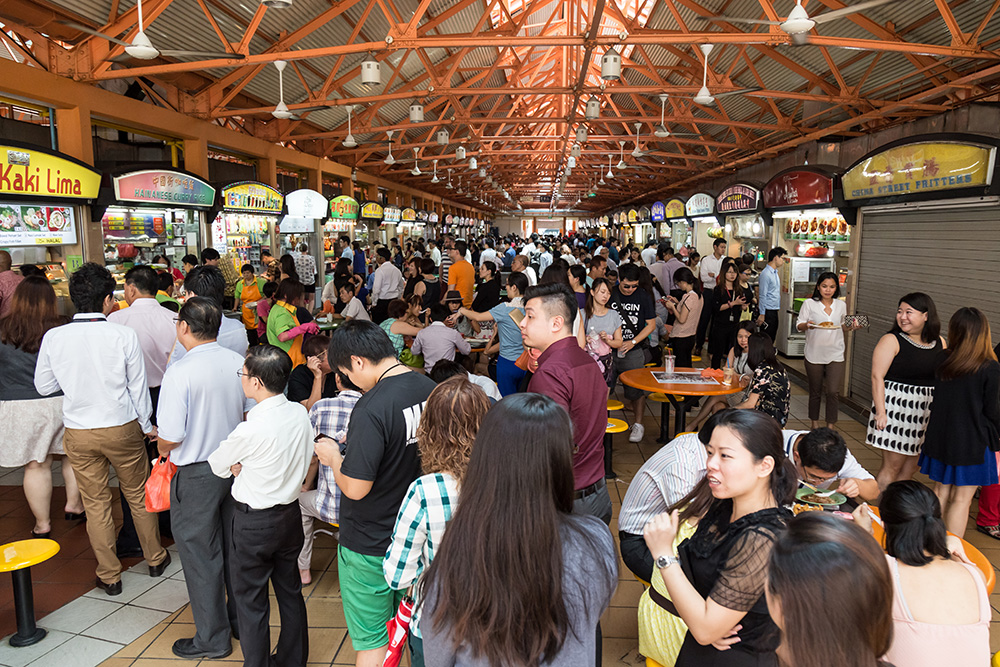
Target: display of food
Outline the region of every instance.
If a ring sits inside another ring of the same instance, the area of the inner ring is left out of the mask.
[[[849,240],[850,229],[845,219],[838,213],[834,215],[823,217],[815,215],[810,216],[803,212],[800,217],[787,217],[785,223],[785,239],[792,239],[843,242]]]

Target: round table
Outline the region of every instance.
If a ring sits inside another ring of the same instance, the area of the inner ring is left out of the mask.
[[[697,384],[675,383],[660,383],[653,377],[652,372],[662,372],[662,367],[646,367],[623,372],[619,376],[622,383],[631,387],[654,393],[658,392],[666,395],[675,412],[674,435],[684,432],[686,427],[686,417],[687,409],[702,397],[731,395],[744,390],[748,384],[748,380],[735,381],[729,386],[713,380]],[[657,443],[664,444],[669,441],[668,424],[668,409],[666,403],[661,403],[661,433]],[[688,368],[676,368],[674,372],[685,373],[700,373],[700,369]]]
[[[320,331],[331,331],[339,327],[344,320],[340,319],[336,319],[330,322],[328,322],[315,320]]]

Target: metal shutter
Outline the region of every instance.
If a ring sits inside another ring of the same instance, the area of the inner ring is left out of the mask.
[[[855,331],[852,354],[850,395],[858,403],[867,407],[871,402],[871,359],[874,348],[881,336],[892,327],[899,298],[910,292],[925,292],[934,299],[942,325],[942,333],[946,338],[948,321],[957,308],[974,305],[985,313],[990,322],[995,342],[1000,336],[1000,219],[1000,208],[994,204],[987,206],[952,205],[925,206],[920,209],[882,210],[864,214],[862,220],[857,295],[855,312],[869,316],[870,329]]]

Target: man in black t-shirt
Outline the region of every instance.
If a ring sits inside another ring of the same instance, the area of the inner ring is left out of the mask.
[[[383,575],[382,562],[390,543],[396,517],[409,486],[421,473],[416,437],[422,410],[436,383],[398,362],[394,348],[386,333],[371,321],[350,320],[334,331],[328,350],[328,360],[330,367],[343,373],[365,393],[353,408],[346,438],[347,452],[342,457],[337,443],[327,438],[316,442],[316,452],[321,462],[331,468],[341,493],[338,571],[346,621],[359,666],[381,665],[388,642],[386,623],[395,613],[404,591],[390,590]]]
[[[614,356],[615,377],[626,371],[643,367],[647,360],[648,344],[648,337],[656,328],[656,314],[652,296],[643,289],[638,287],[640,272],[637,264],[622,264],[619,270],[619,282],[612,292],[612,298],[608,305],[619,313],[623,319],[622,332],[623,345],[616,352]],[[641,423],[645,407],[645,391],[624,385],[624,396],[626,404],[632,409],[635,416],[635,422],[631,428],[629,442],[639,443],[644,435],[644,427]]]

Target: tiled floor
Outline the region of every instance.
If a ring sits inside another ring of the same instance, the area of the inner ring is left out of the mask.
[[[55,539],[71,538],[72,549],[64,547],[64,553],[75,552],[73,561],[48,571],[40,566],[35,574],[36,598],[39,602],[39,625],[50,630],[50,636],[34,648],[16,649],[0,644],[0,665],[20,666],[89,667],[99,664],[115,667],[189,667],[200,663],[177,659],[170,651],[175,639],[193,636],[194,627],[183,584],[183,572],[176,558],[164,579],[152,580],[146,575],[144,562],[123,576],[124,594],[119,598],[109,598],[86,583],[93,578],[93,563],[82,527],[70,527]],[[354,655],[346,630],[339,590],[334,540],[326,536],[317,537],[313,566],[314,583],[304,588],[310,624],[310,665],[353,665]],[[645,663],[637,652],[636,605],[643,588],[622,564],[618,590],[602,621],[604,666],[633,666]],[[630,479],[646,459],[659,449],[654,441],[659,431],[658,409],[645,416],[646,436],[642,443],[630,444],[625,434],[616,435],[614,468],[622,478],[609,486],[614,507],[611,530],[617,535],[617,515]],[[0,535],[10,539],[30,529],[30,516],[18,487],[0,488]],[[871,471],[878,469],[880,454],[864,444],[865,427],[842,414],[839,426],[855,456]],[[789,428],[808,429],[805,390],[794,384]],[[1000,564],[1000,543],[976,532],[971,523],[965,538],[984,552],[994,564]],[[994,614],[991,636],[994,652],[1000,648],[1000,590],[991,597]],[[202,661],[200,665],[227,664],[243,661],[237,641],[234,653],[224,660]],[[0,608],[0,618],[11,632],[13,611],[9,603]],[[44,606],[54,591],[66,586],[66,592],[58,606]],[[57,573],[69,570],[76,583],[59,584]],[[0,582],[0,601],[10,597],[9,580]],[[277,635],[277,615],[272,599],[272,639]]]

